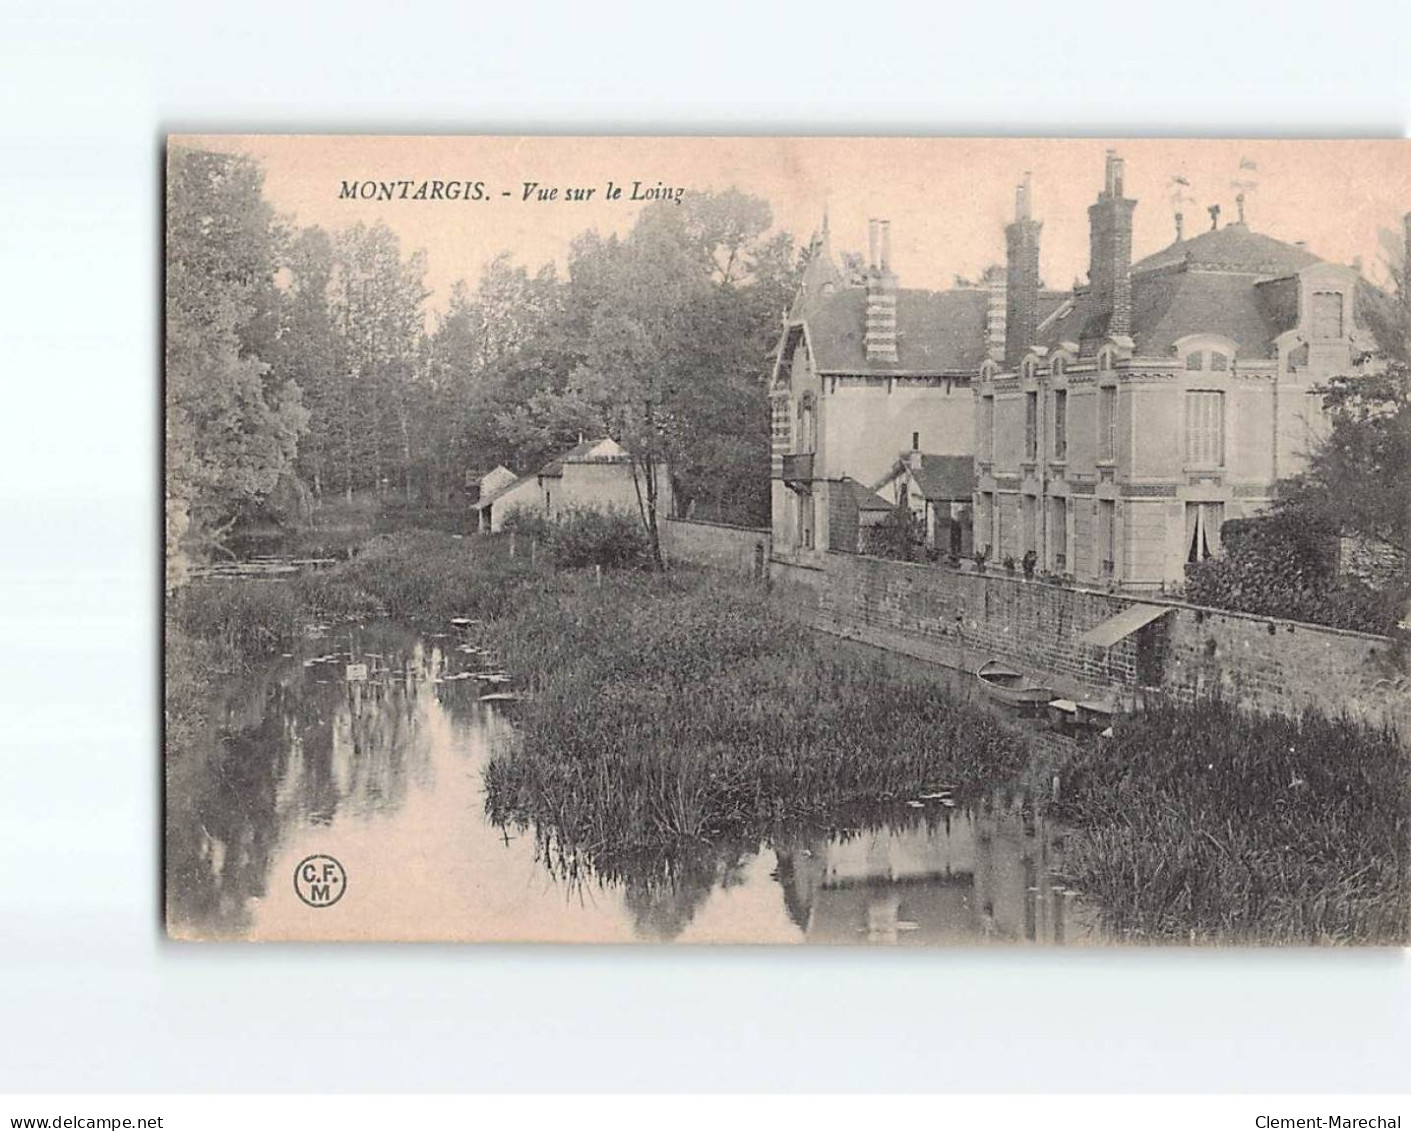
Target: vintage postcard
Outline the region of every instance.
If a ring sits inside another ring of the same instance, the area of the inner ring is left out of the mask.
[[[182,940],[390,940],[898,945],[1405,945],[1411,935],[1411,582],[1411,145],[1403,141],[170,136],[165,183],[165,914],[169,935]]]

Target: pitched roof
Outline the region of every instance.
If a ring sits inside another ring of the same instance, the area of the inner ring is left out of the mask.
[[[910,452],[901,455],[878,487],[904,474],[909,474],[927,500],[970,500],[975,486],[974,457]]]
[[[610,438],[605,436],[593,440],[581,442],[570,450],[556,457],[537,471],[534,476],[553,478],[561,476],[565,463],[583,460],[589,457],[594,449]]]
[[[899,288],[897,292],[897,363],[868,361],[864,346],[866,287],[846,286],[816,297],[805,317],[816,368],[821,373],[869,374],[906,373],[934,375],[976,372],[988,353],[987,327],[988,291],[979,289],[940,291]]]
[[[840,482],[852,495],[859,511],[889,511],[893,510],[893,505],[860,482],[848,476],[843,476]]]

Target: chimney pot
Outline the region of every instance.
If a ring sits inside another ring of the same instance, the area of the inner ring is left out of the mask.
[[[880,270],[884,273],[890,273],[891,267],[891,251],[890,220],[884,219],[879,221],[880,233]]]
[[[868,218],[868,241],[869,251],[868,264],[869,270],[875,271],[878,267],[878,242],[879,238],[878,221],[874,218]]]
[[[1177,243],[1183,241],[1184,217],[1180,211],[1175,214],[1176,238]]]

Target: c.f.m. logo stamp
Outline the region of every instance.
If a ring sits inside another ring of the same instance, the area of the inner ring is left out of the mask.
[[[297,895],[307,905],[316,908],[326,908],[338,902],[346,892],[347,874],[341,863],[329,855],[317,854],[307,857],[296,866],[294,877],[294,887]]]

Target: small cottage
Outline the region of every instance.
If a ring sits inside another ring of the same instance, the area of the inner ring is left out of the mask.
[[[571,509],[616,510],[637,515],[645,495],[645,485],[640,467],[635,474],[631,454],[610,436],[580,443],[532,473],[516,478],[502,466],[482,479],[480,497],[474,506],[478,516],[477,528],[483,532],[499,531],[511,513],[524,512],[555,520]],[[657,465],[657,512],[664,517],[672,513],[673,499],[668,468]]]
[[[877,496],[890,496],[898,503],[905,503],[924,527],[926,548],[960,556],[970,555],[972,549],[972,494],[974,487],[974,463],[972,457],[931,454],[913,450],[902,454],[876,488]]]

